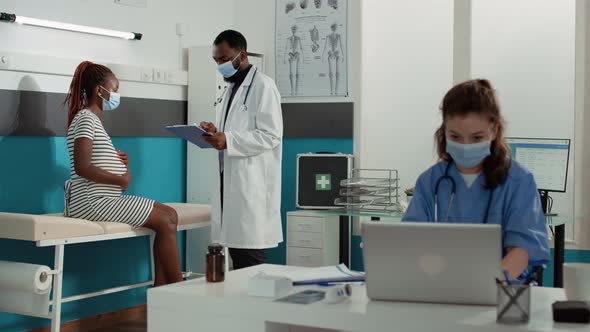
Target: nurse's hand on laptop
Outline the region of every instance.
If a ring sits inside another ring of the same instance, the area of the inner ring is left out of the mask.
[[[507,253],[503,260],[501,265],[502,271],[507,271],[512,279],[516,279],[524,272],[528,265],[529,255],[527,251],[523,248],[514,246],[507,249]]]

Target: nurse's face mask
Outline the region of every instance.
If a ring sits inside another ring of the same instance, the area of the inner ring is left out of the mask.
[[[490,146],[492,141],[495,140],[495,130],[493,124],[484,116],[475,113],[471,113],[466,116],[458,116],[450,117],[445,120],[446,138],[446,151],[457,165],[463,168],[472,168],[479,165],[485,158],[491,154]]]

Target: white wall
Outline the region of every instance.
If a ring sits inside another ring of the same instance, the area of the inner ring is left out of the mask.
[[[575,43],[575,0],[563,0],[559,1],[547,0],[496,0],[492,1],[472,1],[472,77],[485,77],[490,79],[495,86],[503,107],[503,112],[509,120],[509,134],[528,137],[558,137],[573,138]],[[536,125],[531,126],[531,119]]]
[[[575,90],[575,0],[563,0],[559,1],[547,0],[496,0],[492,1],[472,1],[472,10],[471,77],[489,78],[497,91],[504,115],[508,123],[507,135],[517,137],[574,138]],[[553,212],[573,216],[574,212],[574,168],[575,144],[573,143],[570,155],[570,166],[566,194],[551,193],[554,200]],[[567,239],[573,239],[573,227],[568,227]]]
[[[433,136],[436,128],[440,124],[439,105],[445,92],[450,88],[453,82],[453,2],[432,0],[402,1],[362,0],[362,25],[361,104],[360,118],[354,121],[360,121],[361,166],[365,168],[399,168],[402,189],[413,186],[419,174],[432,165],[435,161]]]
[[[213,1],[197,0],[147,0],[147,8],[140,8],[117,5],[111,0],[0,0],[0,11],[30,17],[142,33],[144,38],[140,41],[130,41],[114,38],[12,24],[0,23],[1,49],[7,51],[22,52],[88,60],[100,62],[158,66],[165,68],[186,68],[186,58],[181,62],[180,57],[179,38],[176,34],[176,23],[186,23],[189,29],[182,40],[183,47],[211,44],[216,35],[233,24],[235,0],[217,0]]]
[[[10,60],[9,68],[0,68],[0,89],[11,90],[20,90],[64,93],[68,91],[74,71],[80,60],[46,56],[47,55],[33,55],[24,53],[6,52],[0,48],[0,56],[8,56]],[[163,83],[147,83],[140,81],[142,67],[120,64],[107,64],[120,80],[120,93],[126,97],[177,100],[186,100],[186,83],[187,79],[186,71],[171,69],[165,71],[172,73],[177,80],[173,84]]]
[[[453,53],[453,83],[457,84],[470,79],[471,63],[471,22],[472,18],[471,11],[471,0],[454,0],[454,33],[453,42],[454,46]]]

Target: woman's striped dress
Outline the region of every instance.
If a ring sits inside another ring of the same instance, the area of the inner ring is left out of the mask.
[[[113,174],[122,175],[128,170],[119,158],[110,138],[103,127],[100,119],[90,110],[85,109],[80,111],[73,120],[68,130],[67,137],[67,142],[70,159],[71,178],[66,182],[64,215],[68,217],[80,218],[92,221],[119,222],[129,224],[136,227],[144,226],[153,207],[155,201],[140,197],[123,195],[120,186],[95,183],[85,179],[76,174],[74,164],[74,141],[79,138],[87,138],[93,141],[93,147],[91,164]]]

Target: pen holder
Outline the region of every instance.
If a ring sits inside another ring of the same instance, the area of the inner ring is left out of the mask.
[[[518,324],[528,324],[530,317],[530,310],[531,286],[523,284],[511,285],[506,285],[502,283],[497,284],[497,322],[503,324],[509,324],[513,325]]]

